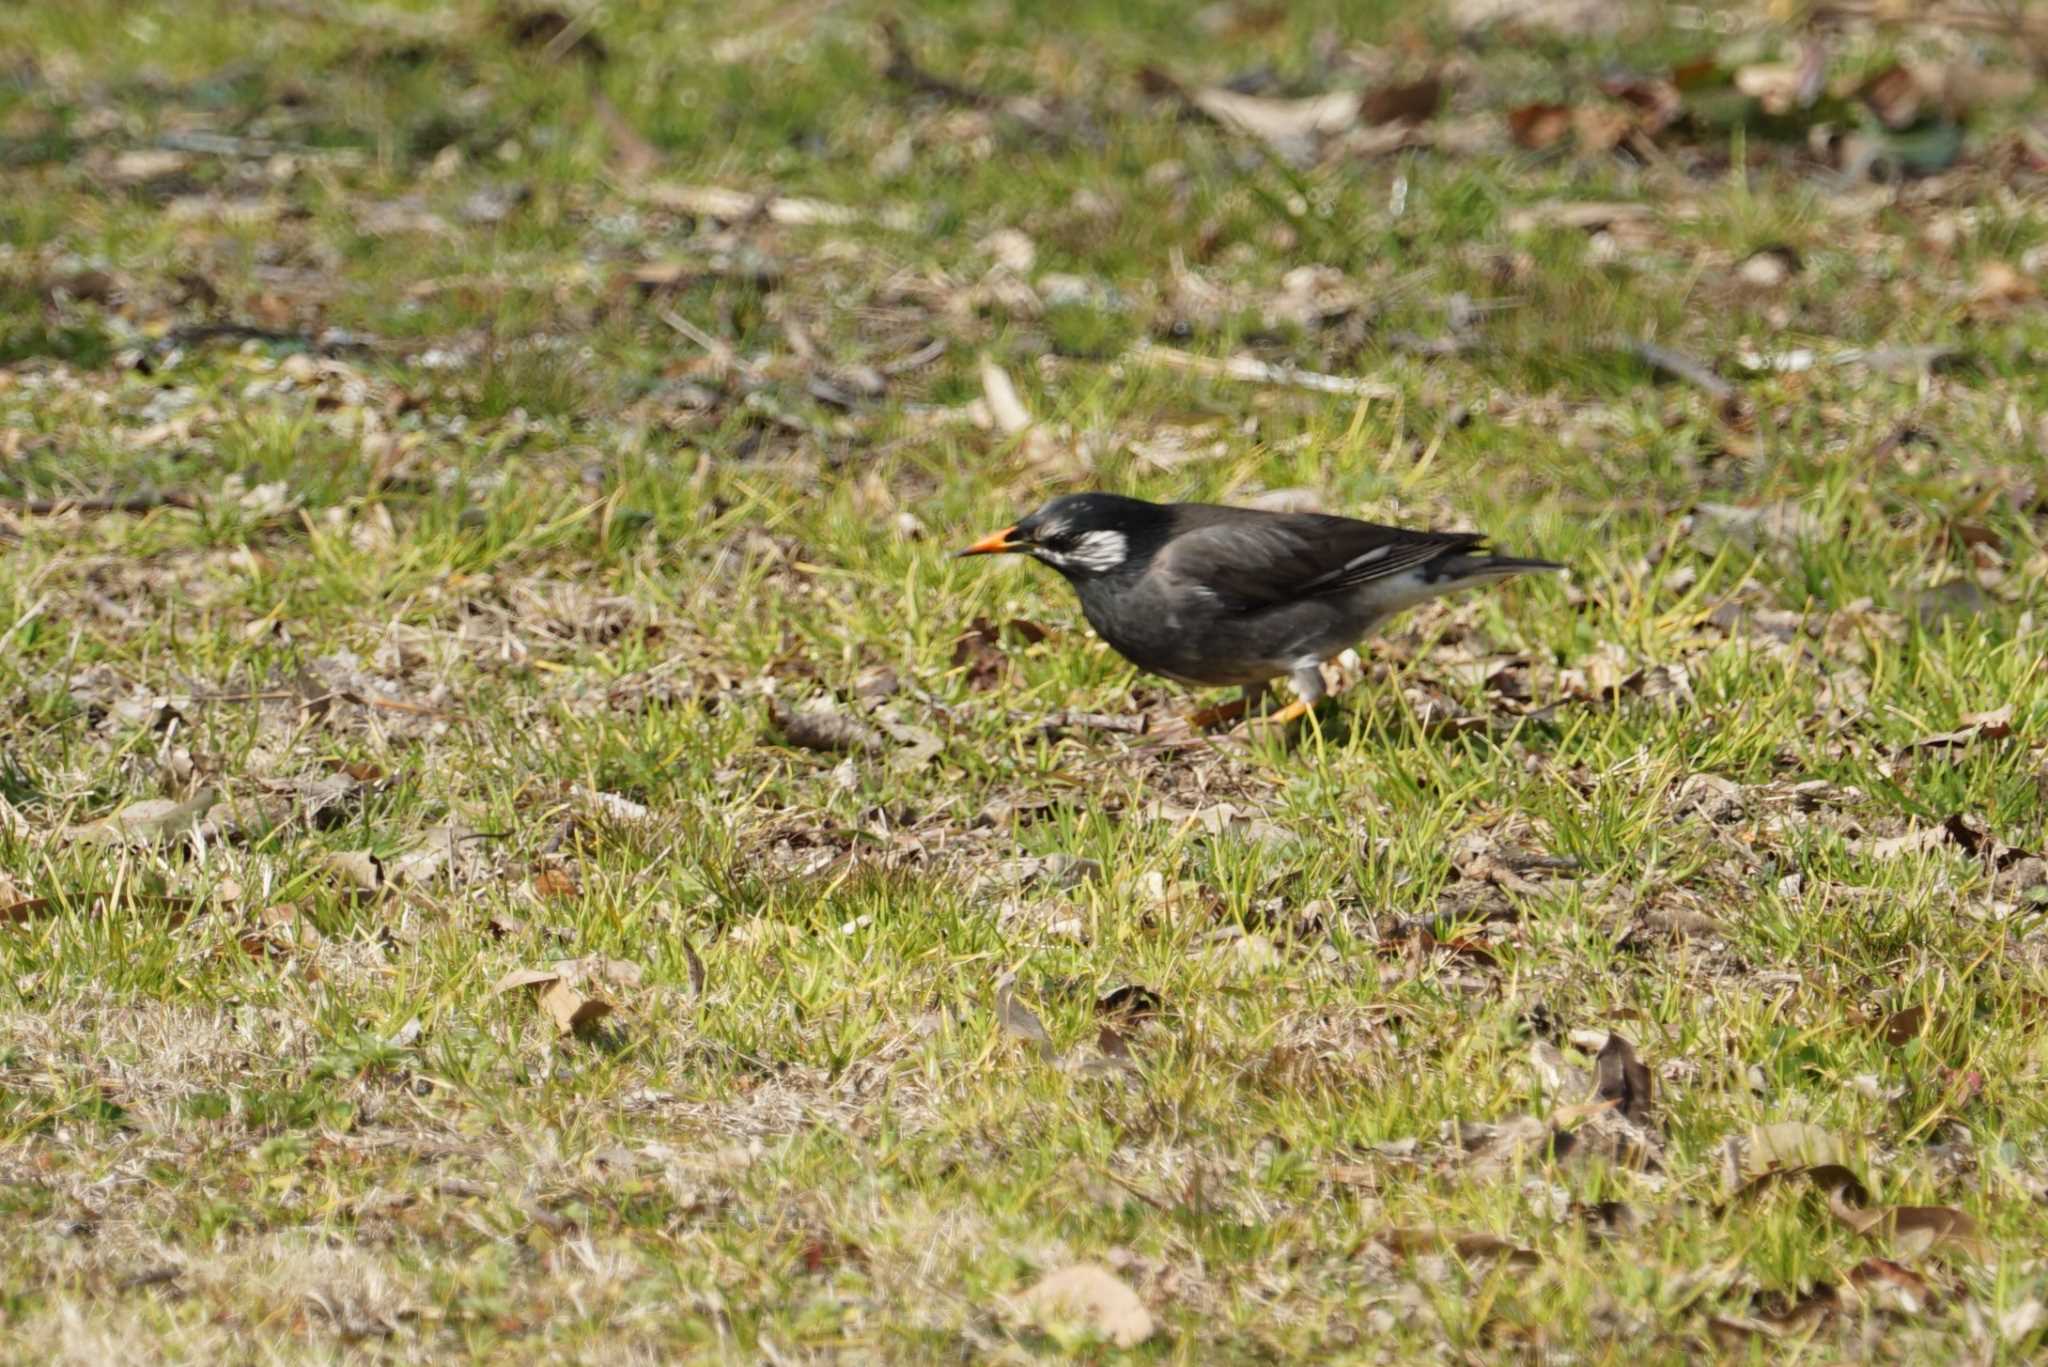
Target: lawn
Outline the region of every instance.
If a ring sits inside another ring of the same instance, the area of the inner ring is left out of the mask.
[[[2048,15],[2028,4],[1132,4],[393,4],[72,0],[0,14],[0,1356],[9,1361],[1593,1360],[2033,1360],[2048,1347],[2048,591]],[[1181,719],[1212,696],[1139,675],[1095,639],[1055,574],[948,554],[1056,494],[1086,487],[1466,528],[1572,568],[1415,609],[1331,667],[1344,691],[1292,733],[1199,733]]]

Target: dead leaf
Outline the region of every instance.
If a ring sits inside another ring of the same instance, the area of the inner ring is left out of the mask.
[[[1882,1258],[1869,1258],[1852,1268],[1845,1279],[1847,1285],[1873,1307],[1893,1314],[1918,1315],[1935,1301],[1935,1294],[1925,1279],[1901,1264]]]
[[[1003,1030],[1013,1037],[1031,1043],[1042,1058],[1050,1059],[1056,1054],[1049,1033],[1035,1012],[1016,998],[1014,990],[1015,974],[1005,974],[996,985],[996,1002],[998,1018]]]
[[[1109,1269],[1098,1263],[1084,1262],[1062,1268],[1045,1276],[1019,1298],[1019,1307],[1043,1328],[1066,1323],[1083,1327],[1118,1348],[1132,1348],[1150,1338],[1156,1327],[1152,1316],[1138,1295]]]
[[[1638,1125],[1648,1126],[1652,1100],[1652,1077],[1647,1067],[1638,1058],[1630,1042],[1618,1034],[1611,1033],[1597,1055],[1594,1094],[1597,1099],[1613,1103],[1617,1114]]]
[[[774,727],[789,742],[802,748],[822,752],[880,753],[886,749],[886,743],[877,731],[859,718],[839,710],[821,698],[798,710],[778,697],[769,700],[769,716]]]
[[[1130,983],[1119,987],[1097,999],[1095,1010],[1098,1016],[1118,1018],[1132,1022],[1156,1018],[1163,1009],[1163,1002],[1156,992],[1140,984]]]
[[[1503,1259],[1513,1266],[1527,1268],[1541,1264],[1542,1256],[1535,1251],[1493,1234],[1473,1232],[1457,1232],[1428,1227],[1386,1229],[1372,1235],[1371,1240],[1394,1253],[1405,1256],[1451,1253],[1468,1260]]]
[[[167,896],[159,894],[124,892],[118,897],[98,893],[76,894],[64,897],[37,897],[0,906],[0,925],[26,925],[50,915],[76,913],[103,916],[117,908],[146,907],[163,912],[163,924],[173,928],[182,925],[203,906],[197,898]]]
[[[1924,1005],[1917,1005],[1891,1013],[1882,1021],[1880,1033],[1886,1043],[1894,1047],[1903,1047],[1921,1036],[1928,1019],[1928,1011]]]
[[[1926,104],[1925,93],[1911,70],[1895,62],[1868,78],[1857,91],[1858,96],[1883,125],[1896,132],[1906,130],[1919,121]]]
[[[612,1014],[615,1008],[607,1000],[581,992],[579,984],[600,976],[628,989],[639,986],[643,976],[638,964],[594,955],[584,959],[563,961],[546,970],[530,969],[514,970],[497,981],[490,991],[494,996],[520,989],[535,990],[537,1004],[554,1025],[559,1036],[569,1036]]]
[[[449,821],[422,832],[413,842],[380,863],[385,886],[420,886],[444,875],[453,881],[465,881],[472,874],[476,847],[483,835],[458,821]]]
[[[66,827],[60,834],[60,839],[71,842],[106,845],[152,845],[175,841],[190,833],[216,803],[218,796],[213,788],[202,788],[187,800],[149,799],[131,804],[108,816],[93,822]]]
[[[240,934],[237,941],[244,952],[254,958],[281,959],[288,957],[294,950],[311,948],[320,944],[323,938],[315,927],[302,916],[294,903],[280,903],[266,907],[257,913],[252,924]]]
[[[1999,317],[2011,311],[2014,307],[2032,302],[2040,297],[2040,286],[2032,276],[2003,261],[1993,259],[1984,262],[1979,268],[1971,287],[1969,302],[1973,312],[1988,317]]]
[[[1866,1207],[1867,1194],[1858,1182],[1822,1182],[1816,1179],[1817,1184],[1826,1186],[1829,1212],[1841,1223],[1861,1234],[1884,1241],[1903,1256],[1916,1257],[1938,1251],[1952,1251],[1982,1257],[1986,1247],[1973,1218],[1957,1208],[1934,1206]]]
[[[1958,728],[1952,731],[1934,734],[1911,741],[1899,748],[1900,755],[1914,751],[1961,749],[1979,741],[1994,741],[2008,738],[2012,733],[2013,706],[2009,704],[1990,711],[1962,714]]]
[[[385,885],[385,877],[382,862],[375,854],[367,851],[330,852],[321,859],[321,867],[348,888],[358,892],[375,893]]]
[[[1190,106],[1222,125],[1257,138],[1291,161],[1311,160],[1320,140],[1342,133],[1358,125],[1364,108],[1364,97],[1358,91],[1336,91],[1300,99],[1279,99],[1243,94],[1221,87],[1205,87],[1186,92],[1184,97]]]
[[[679,938],[686,960],[692,994],[695,999],[701,1000],[704,995],[707,977],[704,963],[690,938],[686,935]]]
[[[1006,436],[1018,436],[1031,429],[1033,419],[1007,372],[989,356],[985,355],[980,360],[980,377],[984,399],[997,430]]]
[[[536,874],[532,881],[532,890],[536,896],[543,897],[574,898],[580,890],[574,876],[567,870],[557,865],[550,865]]]
[[[645,980],[645,970],[636,962],[599,955],[591,955],[580,958],[560,961],[553,965],[553,971],[571,983],[584,983],[597,979],[603,979],[621,988],[630,990],[639,988]]]
[[[1360,121],[1367,125],[1380,125],[1401,121],[1423,121],[1434,117],[1443,97],[1443,82],[1435,73],[1412,82],[1381,87],[1367,93],[1361,102],[1358,113]]]
[[[541,990],[538,999],[539,1006],[553,1021],[559,1035],[570,1036],[613,1013],[613,1007],[601,998],[586,997],[565,981],[558,979]]]
[[[2001,1317],[1998,1324],[2000,1336],[2007,1344],[2018,1344],[2036,1334],[2044,1325],[2048,1325],[2048,1305],[2038,1298],[2029,1298],[2016,1306]]]
[[[1552,103],[1534,103],[1510,109],[1506,115],[1510,137],[1516,145],[1527,150],[1543,151],[1554,147],[1572,133],[1574,124],[1573,108],[1568,105]]]
[[[969,688],[975,691],[985,691],[998,685],[1009,670],[1010,663],[1001,646],[999,628],[986,617],[976,617],[954,642],[951,658],[953,668],[965,670],[965,680]]]
[[[1731,1138],[1724,1153],[1729,1188],[1738,1189],[1777,1170],[1803,1170],[1816,1166],[1839,1166],[1847,1160],[1847,1147],[1837,1135],[1819,1126],[1804,1122],[1790,1121],[1757,1126],[1738,1138]]]

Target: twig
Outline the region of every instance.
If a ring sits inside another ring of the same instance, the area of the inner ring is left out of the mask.
[[[1397,387],[1354,377],[1335,376],[1285,365],[1275,365],[1243,354],[1219,360],[1143,341],[1124,354],[1126,362],[1251,383],[1299,388],[1317,392],[1388,400],[1399,396]]]
[[[883,72],[884,78],[915,91],[968,107],[987,109],[996,107],[1001,101],[986,92],[966,87],[927,71],[916,62],[900,23],[893,15],[881,19],[880,27],[889,57]]]
[[[13,622],[4,633],[0,633],[0,655],[4,655],[6,647],[10,644],[16,633],[43,613],[48,605],[48,594],[38,596],[36,601]]]
[[[922,368],[944,355],[948,345],[944,338],[934,338],[911,353],[884,363],[877,368],[886,378]]]
[[[1645,341],[1631,340],[1623,343],[1623,349],[1654,370],[1684,381],[1700,389],[1718,402],[1726,402],[1736,395],[1736,388],[1705,364],[1676,351]]]
[[[1147,734],[1150,723],[1149,714],[1140,713],[1135,715],[1062,711],[1040,721],[1037,729],[1048,735],[1056,735],[1067,730],[1091,730],[1139,735]]]

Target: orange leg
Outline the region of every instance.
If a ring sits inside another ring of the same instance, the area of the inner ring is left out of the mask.
[[[1232,734],[1243,738],[1259,732],[1282,733],[1312,711],[1314,704],[1297,698],[1274,712],[1262,716],[1246,719]]]

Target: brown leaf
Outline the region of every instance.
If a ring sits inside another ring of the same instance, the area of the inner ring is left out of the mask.
[[[568,1036],[588,1027],[612,1013],[613,1007],[601,998],[586,997],[565,981],[559,979],[541,990],[538,1000],[540,1007],[554,1022],[558,1034]]]
[[[498,995],[523,987],[536,987],[559,981],[562,975],[558,970],[517,969],[507,973],[490,988],[491,995]]]
[[[616,164],[623,179],[630,182],[650,178],[662,168],[663,158],[658,148],[642,135],[616,106],[601,93],[592,93],[592,109],[611,144]]]
[[[1653,1086],[1650,1071],[1638,1058],[1630,1042],[1618,1034],[1611,1033],[1597,1055],[1594,1094],[1597,1099],[1612,1102],[1620,1115],[1636,1124],[1647,1126],[1649,1122]]]
[[[1038,1015],[1016,998],[1014,991],[1015,974],[1005,974],[998,982],[996,988],[996,1003],[999,1022],[1006,1033],[1031,1044],[1042,1057],[1050,1059],[1055,1052],[1049,1033]]]
[[[693,998],[701,1000],[704,995],[707,977],[704,963],[690,938],[685,934],[681,939],[681,944],[686,960]]]
[[[1656,136],[1685,115],[1683,95],[1672,80],[1655,77],[1617,76],[1601,80],[1600,87],[1603,94],[1626,105],[1633,113],[1637,127],[1650,136]]]
[[[1152,1316],[1138,1295],[1106,1266],[1085,1261],[1049,1273],[1019,1298],[1019,1307],[1040,1325],[1072,1324],[1083,1327],[1118,1348],[1132,1348],[1150,1338],[1156,1327]]]
[[[877,731],[858,718],[833,708],[821,701],[800,709],[794,708],[780,698],[770,698],[769,715],[774,728],[789,742],[802,748],[823,752],[880,753],[886,749],[886,743]]]
[[[1918,121],[1925,106],[1925,93],[1913,73],[1903,65],[1895,63],[1868,78],[1858,90],[1857,95],[1885,126],[1895,131],[1903,131]]]
[[[1817,1178],[1815,1183],[1826,1187],[1830,1213],[1837,1221],[1861,1234],[1885,1241],[1904,1256],[1917,1256],[1936,1251],[1956,1251],[1982,1257],[1985,1246],[1975,1222],[1968,1214],[1956,1208],[1932,1206],[1867,1207],[1867,1194],[1858,1182],[1824,1182]]]
[[[1443,97],[1443,83],[1437,75],[1432,74],[1410,83],[1391,85],[1366,93],[1359,107],[1359,120],[1366,125],[1379,125],[1400,121],[1424,121],[1435,115]]]
[[[192,832],[218,800],[213,788],[202,788],[187,800],[149,799],[131,804],[100,820],[64,828],[59,837],[68,842],[108,845],[153,845],[177,840]]]
[[[1536,1266],[1542,1261],[1541,1254],[1496,1235],[1478,1232],[1458,1232],[1429,1227],[1384,1229],[1371,1236],[1372,1240],[1394,1253],[1406,1256],[1451,1253],[1468,1260],[1504,1259],[1512,1266],[1527,1268]]]
[[[1994,741],[2004,739],[2012,735],[2013,706],[2009,704],[1990,711],[1963,714],[1957,729],[1920,738],[1907,743],[1898,752],[1903,754],[1918,750],[1960,749],[1979,741]]]
[[[553,966],[555,972],[573,984],[601,978],[625,989],[636,989],[644,983],[645,971],[640,965],[632,961],[611,958],[601,955],[591,955],[576,959],[560,961]]]
[[[600,975],[626,988],[638,987],[642,975],[638,964],[594,955],[583,959],[563,961],[548,969],[517,969],[505,975],[490,989],[493,996],[520,989],[535,990],[537,1005],[555,1026],[558,1034],[567,1036],[585,1028],[613,1013],[614,1008],[608,1001],[582,993],[577,984]]]
[[[1517,146],[1534,151],[1548,150],[1560,142],[1573,131],[1573,111],[1571,106],[1551,103],[1534,103],[1510,109],[1507,115],[1509,134]]]
[[[557,865],[549,865],[532,878],[532,890],[538,897],[575,898],[580,891],[575,877],[567,870]]]
[[[264,908],[255,915],[254,922],[239,935],[238,942],[243,952],[254,958],[281,959],[288,957],[294,949],[311,948],[321,943],[322,938],[316,927],[302,917],[294,903],[279,903]]]
[[[1917,1315],[1935,1301],[1936,1295],[1925,1279],[1901,1264],[1882,1258],[1869,1258],[1852,1268],[1845,1279],[1848,1286],[1876,1307],[1896,1314]]]
[[[381,860],[373,853],[366,851],[342,851],[326,854],[320,862],[323,869],[346,887],[356,892],[375,893],[385,885],[385,876]]]
[[[1845,1200],[1855,1205],[1867,1201],[1867,1192],[1857,1175],[1850,1169],[1840,1164],[1824,1163],[1811,1165],[1802,1164],[1773,1168],[1760,1172],[1740,1184],[1731,1195],[1730,1204],[1738,1203],[1775,1186],[1809,1184],[1826,1192],[1842,1192]]]
[[[984,691],[997,686],[1009,669],[1010,663],[1001,646],[998,629],[988,618],[977,616],[954,642],[951,659],[953,667],[966,669],[965,679],[971,690]]]
[[[1140,984],[1130,983],[1119,987],[1097,999],[1095,1010],[1098,1016],[1119,1018],[1133,1022],[1156,1018],[1163,1008],[1162,1000],[1156,992]]]
[[[1902,1047],[1920,1036],[1928,1019],[1928,1011],[1924,1005],[1917,1005],[1894,1012],[1883,1020],[1881,1027],[1881,1034],[1886,1043],[1894,1047]]]
[[[0,906],[0,925],[25,925],[51,915],[80,912],[101,917],[116,908],[149,907],[164,912],[163,924],[174,927],[184,924],[201,906],[199,899],[130,892],[124,892],[118,897],[95,893],[79,893],[64,897],[36,897]]]

